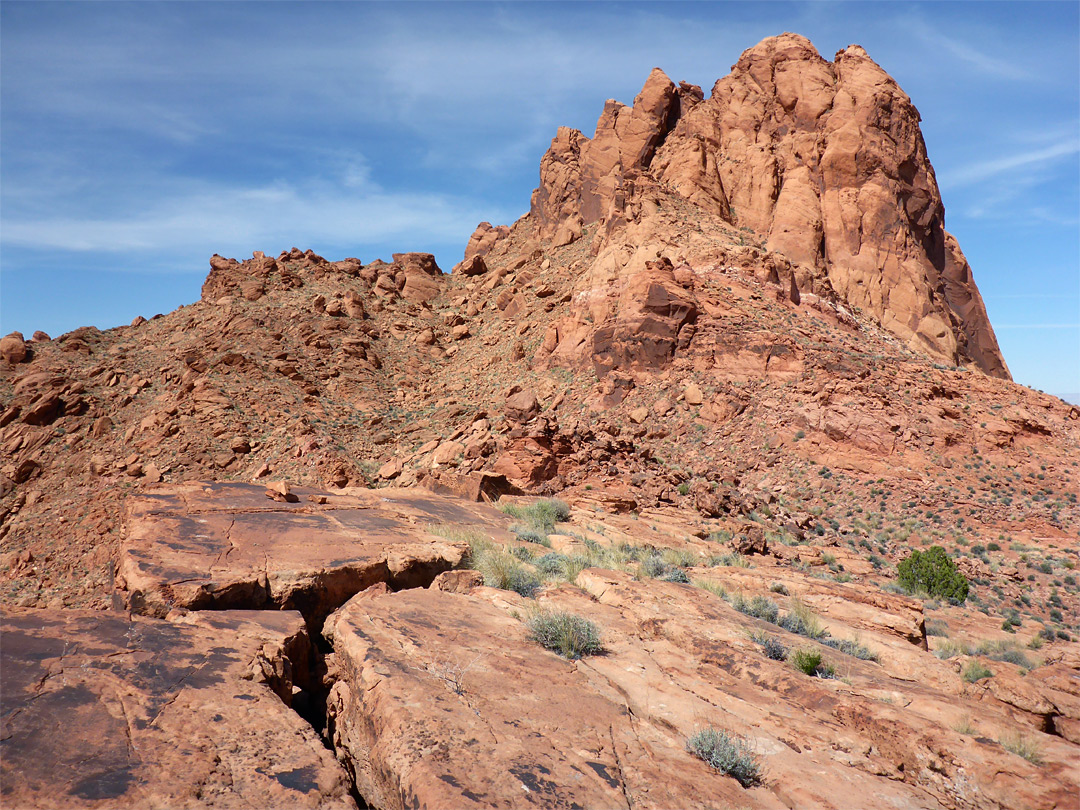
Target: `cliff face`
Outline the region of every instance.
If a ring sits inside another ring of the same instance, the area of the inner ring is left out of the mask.
[[[593,223],[599,223],[591,249],[599,257],[611,244],[634,247],[629,229],[654,215],[663,195],[672,193],[694,206],[693,215],[709,214],[760,237],[763,248],[788,260],[796,287],[822,294],[855,308],[918,351],[947,364],[974,364],[991,376],[1010,378],[971,271],[955,239],[944,230],[944,209],[919,126],[920,116],[905,92],[858,46],[847,47],[830,64],[801,36],[786,34],[765,40],[744,53],[729,75],[717,81],[708,100],[697,86],[675,83],[655,68],[631,108],[609,100],[591,140],[574,129],[561,128],[541,164],[541,184],[533,196],[531,212],[541,238],[555,246],[571,244]],[[653,226],[651,236],[664,236]]]

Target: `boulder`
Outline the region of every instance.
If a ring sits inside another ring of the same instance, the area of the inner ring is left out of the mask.
[[[400,292],[404,299],[412,303],[424,303],[436,297],[443,289],[442,272],[438,266],[433,255],[426,253],[397,253],[393,255],[394,263],[403,267],[405,280]]]
[[[525,424],[539,414],[540,406],[535,394],[532,390],[517,391],[507,398],[505,404],[505,414],[510,421]]]
[[[454,267],[452,271],[455,274],[459,274],[468,277],[482,275],[487,272],[488,269],[484,260],[480,255],[473,255],[470,259],[464,260]]]
[[[15,331],[0,339],[0,359],[11,365],[15,365],[26,361],[30,354],[28,347],[22,333]]]

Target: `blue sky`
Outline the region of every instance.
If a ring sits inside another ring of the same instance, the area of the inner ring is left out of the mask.
[[[592,132],[605,98],[630,102],[654,65],[709,90],[749,46],[785,29],[807,35],[825,57],[856,42],[897,79],[916,104],[946,205],[946,223],[968,256],[1016,381],[1057,394],[1080,393],[1080,6],[1076,2],[850,3],[230,3],[10,2],[0,2],[0,331],[61,333],[86,323],[106,328],[197,300],[212,252],[238,257],[308,246],[331,259],[354,255],[366,261],[404,250],[430,250],[448,270],[478,222],[510,223],[527,210],[541,156],[559,124]]]

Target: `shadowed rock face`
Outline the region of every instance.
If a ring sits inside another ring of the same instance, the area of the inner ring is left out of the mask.
[[[900,87],[857,45],[840,51],[833,62],[824,61],[805,37],[788,34],[766,39],[743,54],[729,75],[719,80],[706,101],[699,88],[676,84],[655,68],[631,108],[609,100],[592,139],[562,127],[541,163],[541,186],[534,194],[531,211],[542,237],[556,246],[571,243],[591,224],[601,223],[592,247],[597,255],[612,244],[631,249],[643,246],[641,230],[627,229],[652,217],[659,192],[673,193],[707,213],[762,236],[766,248],[790,260],[801,285],[831,292],[848,305],[857,308],[922,353],[949,364],[973,363],[991,376],[1010,378],[971,272],[954,238],[944,230],[944,209],[919,126],[919,113]]]
[[[122,807],[161,808],[238,807],[355,808],[344,772],[310,727],[282,701],[291,697],[293,665],[299,670],[310,646],[301,615],[291,612],[228,611],[191,616],[176,622],[106,612],[3,609],[2,798],[3,807]]]

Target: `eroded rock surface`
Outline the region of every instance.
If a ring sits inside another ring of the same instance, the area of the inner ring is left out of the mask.
[[[301,660],[310,647],[304,623],[299,613],[226,611],[178,623],[114,612],[40,610],[5,608],[2,614],[2,742],[0,802],[7,808],[219,808],[283,807],[355,809],[344,772],[310,726],[282,701],[293,690],[291,656]]]
[[[467,504],[424,491],[347,489],[328,495],[297,487],[295,504],[267,499],[263,487],[243,484],[198,484],[158,488],[128,500],[126,536],[122,546],[117,582],[124,601],[137,611],[162,616],[172,609],[279,608],[299,610],[315,624],[354,594],[381,581],[398,589],[425,586],[440,573],[457,566],[468,547],[426,532],[434,524],[486,521],[503,532],[498,516],[488,507]]]
[[[860,626],[883,662],[861,660],[737,612],[721,598],[693,586],[635,578],[628,573],[590,569],[578,574],[577,585],[548,588],[533,605],[512,593],[481,587],[390,593],[381,585],[356,597],[328,620],[325,632],[334,645],[342,676],[330,695],[330,713],[334,744],[366,800],[378,807],[813,807],[995,808],[1068,806],[1078,787],[1069,764],[1076,748],[1059,737],[1040,735],[1041,768],[1007,752],[991,737],[954,730],[966,712],[978,711],[979,728],[997,736],[1014,724],[1010,706],[963,684],[949,661],[940,661],[910,640],[897,640],[910,653],[900,674],[889,665],[892,619],[879,626],[865,614]],[[734,778],[713,771],[686,751],[686,740],[698,729],[711,725],[746,737],[766,768],[764,784],[744,788]],[[569,611],[594,621],[602,630],[604,653],[569,662],[531,641],[524,619],[541,608]],[[769,633],[788,647],[818,648],[839,670],[835,679],[807,676],[785,661],[768,659],[752,635]]]

